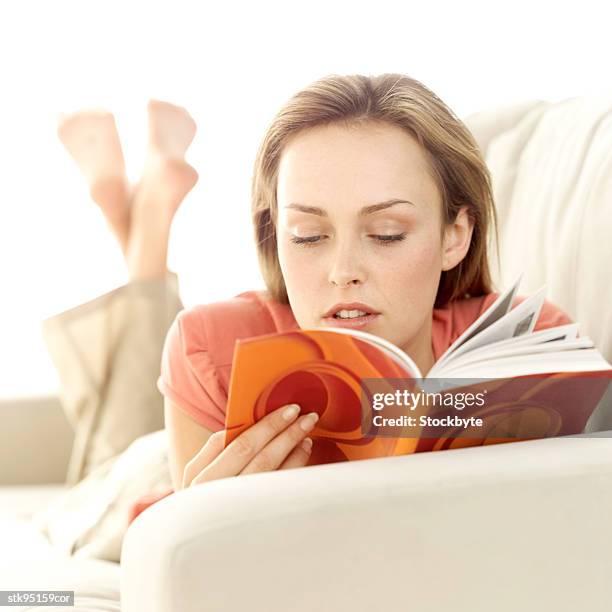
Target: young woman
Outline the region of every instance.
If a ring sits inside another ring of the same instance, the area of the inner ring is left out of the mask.
[[[235,340],[285,330],[331,325],[353,327],[384,337],[407,352],[425,375],[450,344],[495,300],[488,264],[487,237],[495,228],[495,214],[489,173],[472,134],[447,106],[423,84],[403,74],[384,74],[376,77],[330,75],[294,95],[275,116],[262,142],[255,163],[252,190],[252,215],[260,265],[267,291],[246,291],[228,300],[182,310],[173,274],[166,269],[167,244],[173,213],[198,176],[183,159],[196,127],[185,110],[155,101],[149,105],[150,145],[145,173],[134,191],[127,184],[112,115],[80,114],[67,119],[59,134],[89,179],[92,197],[102,208],[123,249],[131,280],[123,289],[155,282],[167,289],[159,292],[170,324],[164,344],[157,387],[164,397],[165,425],[168,431],[170,471],[175,490],[225,477],[309,465],[316,451],[309,436],[319,414],[299,414],[299,407],[284,406],[263,418],[223,450],[224,416]],[[566,314],[546,301],[535,329],[569,323]],[[82,476],[103,456],[104,451],[73,457],[75,480]],[[114,367],[106,385],[121,377],[127,394],[136,384],[121,368]],[[151,341],[150,355],[157,356],[156,340]],[[123,342],[124,356],[136,349]],[[147,432],[133,428],[132,439]],[[91,142],[97,143],[97,155],[91,155]]]
[[[299,415],[299,408],[283,407],[264,417],[223,450],[223,426],[234,340],[276,331],[332,325],[354,327],[383,337],[408,352],[425,376],[442,353],[498,296],[492,292],[486,241],[495,218],[489,173],[471,133],[437,96],[419,82],[401,74],[386,74],[378,76],[332,76],[319,80],[291,98],[272,121],[256,157],[252,189],[252,213],[260,265],[267,288],[265,292],[247,291],[225,302],[198,306],[179,313],[167,336],[158,387],[165,397],[166,426],[169,433],[172,480],[176,489],[241,474],[310,465],[314,442],[308,437],[319,415],[315,413]],[[550,303],[546,303],[535,329],[568,323],[570,318]]]

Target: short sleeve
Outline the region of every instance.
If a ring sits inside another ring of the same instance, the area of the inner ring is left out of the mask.
[[[557,306],[550,302],[545,300],[543,304],[537,321],[533,331],[537,331],[558,326],[569,324],[573,322],[567,314]]]
[[[194,420],[213,432],[224,429],[225,425],[225,415],[226,395],[219,384],[218,376],[214,365],[210,358],[203,326],[195,311],[182,310],[175,318],[166,336],[161,361],[161,373],[156,384],[159,391]]]

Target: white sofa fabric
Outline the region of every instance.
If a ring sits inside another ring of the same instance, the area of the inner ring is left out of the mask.
[[[66,491],[66,485],[59,483],[49,483],[36,485],[0,486],[0,590],[62,590],[75,592],[74,607],[45,607],[46,610],[69,609],[78,612],[120,611],[120,565],[97,559],[76,559],[66,556],[32,525],[31,517],[57,499]],[[26,605],[7,608],[16,612],[34,609]],[[51,405],[50,401],[41,408],[42,412]],[[58,433],[63,431],[60,425]],[[55,432],[49,431],[50,436]]]
[[[491,174],[499,223],[500,262],[496,261],[494,248],[491,252],[496,286],[504,288],[522,272],[523,276],[519,293],[532,293],[545,284],[547,298],[567,312],[573,319],[580,322],[580,334],[590,336],[607,361],[612,362],[612,276],[610,269],[612,252],[612,96],[602,97],[577,97],[555,103],[536,101],[488,111],[469,117],[465,121],[481,145]]]
[[[125,535],[122,562],[121,598],[124,612],[279,611],[305,612],[349,610],[359,612],[414,610],[423,611],[605,611],[612,606],[612,439],[557,438],[551,439],[327,465],[220,480],[173,494],[139,516]]]

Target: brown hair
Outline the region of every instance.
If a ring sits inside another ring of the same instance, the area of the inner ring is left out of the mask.
[[[460,208],[466,205],[468,214],[474,225],[470,247],[464,259],[452,269],[442,272],[434,306],[438,308],[455,299],[486,294],[492,291],[487,250],[488,229],[492,221],[497,236],[497,227],[490,175],[477,143],[468,128],[436,95],[417,80],[401,74],[383,74],[376,76],[350,75],[331,75],[316,81],[290,98],[273,119],[259,148],[255,162],[252,186],[252,215],[260,268],[271,299],[289,304],[286,288],[278,259],[276,231],[277,201],[276,194],[279,162],[284,147],[292,136],[311,127],[336,123],[350,124],[365,121],[383,121],[405,129],[421,144],[430,163],[432,174],[442,197],[443,227],[454,221]]]

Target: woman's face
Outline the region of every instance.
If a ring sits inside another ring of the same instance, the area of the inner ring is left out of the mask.
[[[281,155],[277,189],[278,213],[277,231],[279,260],[293,313],[301,329],[328,325],[349,326],[381,336],[412,354],[431,345],[431,316],[442,270],[453,268],[467,252],[471,233],[463,210],[457,222],[441,234],[441,197],[429,172],[428,163],[417,141],[406,131],[389,123],[369,122],[358,126],[347,127],[337,124],[308,129],[292,138]],[[379,313],[347,323],[327,315],[339,304],[356,302],[365,307],[347,309]]]

